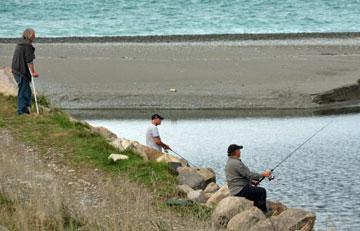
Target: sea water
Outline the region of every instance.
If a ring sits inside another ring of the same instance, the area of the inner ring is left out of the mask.
[[[0,0],[0,37],[19,37],[24,28],[31,27],[35,29],[40,37],[87,36],[113,36],[136,35],[167,35],[190,34],[220,34],[243,33],[282,33],[305,32],[360,32],[360,0],[254,0],[149,0],[60,0]]]
[[[266,180],[261,185],[267,189],[269,199],[280,201],[291,207],[298,207],[315,212],[317,217],[316,230],[327,230],[331,228],[338,230],[360,230],[360,187],[359,183],[360,149],[360,114],[308,117],[256,117],[183,119],[167,118],[159,128],[160,134],[164,142],[168,143],[174,150],[196,166],[210,167],[215,170],[218,183],[222,184],[225,180],[224,168],[227,158],[226,150],[229,144],[234,143],[245,146],[240,157],[253,171],[260,171],[273,168],[317,131],[326,125],[325,128],[301,147],[274,171],[275,180],[270,182]],[[103,120],[87,120],[92,125],[107,127],[120,136],[145,143],[145,132],[150,123],[150,119],[125,119]]]

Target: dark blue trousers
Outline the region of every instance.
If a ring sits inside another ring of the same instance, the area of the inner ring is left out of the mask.
[[[19,74],[14,74],[15,78],[18,84],[18,105],[17,114],[20,115],[24,113],[30,113],[28,109],[31,105],[31,101],[32,93],[30,85],[30,81],[26,80],[23,76]]]
[[[256,187],[248,185],[247,185],[235,196],[244,197],[249,200],[254,201],[254,205],[260,209],[265,213],[267,212],[266,201],[266,191],[264,188],[260,187]]]

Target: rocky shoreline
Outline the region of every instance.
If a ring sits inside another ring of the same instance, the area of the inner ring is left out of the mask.
[[[216,183],[216,177],[215,173],[211,168],[194,166],[190,167],[186,160],[180,159],[167,153],[163,153],[143,145],[136,141],[132,141],[124,138],[119,138],[106,128],[100,127],[90,127],[95,132],[101,135],[110,142],[110,144],[120,150],[124,150],[129,149],[141,156],[144,161],[150,161],[163,162],[168,164],[169,174],[173,174],[177,176],[178,185],[176,189],[178,197],[168,200],[167,204],[171,206],[185,206],[194,203],[209,207],[214,209],[211,220],[213,228],[217,230],[221,229],[232,230],[250,230],[254,231],[267,230],[296,230],[309,231],[313,230],[316,217],[314,213],[301,209],[288,208],[280,202],[267,201],[268,206],[273,212],[271,216],[267,217],[247,199],[231,196],[226,183],[222,187]],[[116,161],[126,161],[126,157],[120,156],[120,154],[112,154],[108,157]]]

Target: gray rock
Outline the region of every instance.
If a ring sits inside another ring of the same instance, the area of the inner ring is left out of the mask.
[[[91,131],[95,133],[99,133],[98,134],[106,139],[112,140],[117,138],[117,137],[114,133],[107,129],[103,127],[91,127]]]
[[[223,184],[225,185],[223,186],[207,200],[206,205],[210,207],[213,206],[217,205],[220,201],[229,196],[230,196],[230,192],[228,188],[227,184]]]
[[[216,176],[213,170],[209,168],[203,168],[191,167],[187,167],[183,166],[185,167],[180,167],[177,169],[180,177],[180,175],[194,176],[197,175],[201,177],[203,181],[203,182],[200,188],[193,188],[196,189],[205,189],[205,188],[208,184],[212,182],[216,182]],[[189,183],[188,185],[192,187]]]
[[[227,226],[227,230],[232,231],[244,230],[248,230],[254,225],[261,220],[267,219],[266,218],[264,214],[261,210],[254,206],[249,209],[234,216],[229,222]]]
[[[177,180],[179,184],[185,184],[189,186],[193,189],[197,190],[198,189],[203,189],[206,187],[206,183],[205,182],[201,176],[195,172],[182,172],[177,176]]]
[[[242,197],[238,197],[230,196],[220,201],[220,202],[215,209],[212,215],[212,224],[215,229],[224,228],[225,228],[230,220],[237,214],[249,209],[253,206],[253,202],[246,199]]]
[[[173,175],[177,175],[179,174],[177,170],[178,168],[182,166],[182,164],[178,162],[168,162],[168,168],[169,172]]]
[[[198,203],[205,203],[206,201],[205,195],[203,191],[204,190],[197,190],[195,191],[191,191],[187,194],[187,198],[192,201]]]
[[[214,193],[219,190],[220,187],[214,182],[210,182],[212,183],[208,184],[204,191],[204,193]]]
[[[260,221],[249,230],[252,231],[258,231],[277,230],[282,231],[295,230],[308,231],[312,231],[314,226],[316,217],[313,213],[300,209],[289,208],[279,215],[274,217],[273,217]]]
[[[183,184],[185,185],[177,185],[176,188],[176,193],[180,196],[187,196],[189,192],[194,191],[190,186]]]

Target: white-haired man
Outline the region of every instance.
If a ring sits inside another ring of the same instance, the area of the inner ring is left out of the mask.
[[[36,72],[33,61],[35,58],[35,49],[32,44],[35,39],[35,32],[32,28],[28,28],[23,31],[22,39],[17,45],[14,52],[12,62],[12,72],[18,84],[18,105],[17,114],[20,115],[25,113],[30,115],[31,99],[32,94],[30,86],[31,78],[31,74],[33,77],[37,77],[40,75]]]

